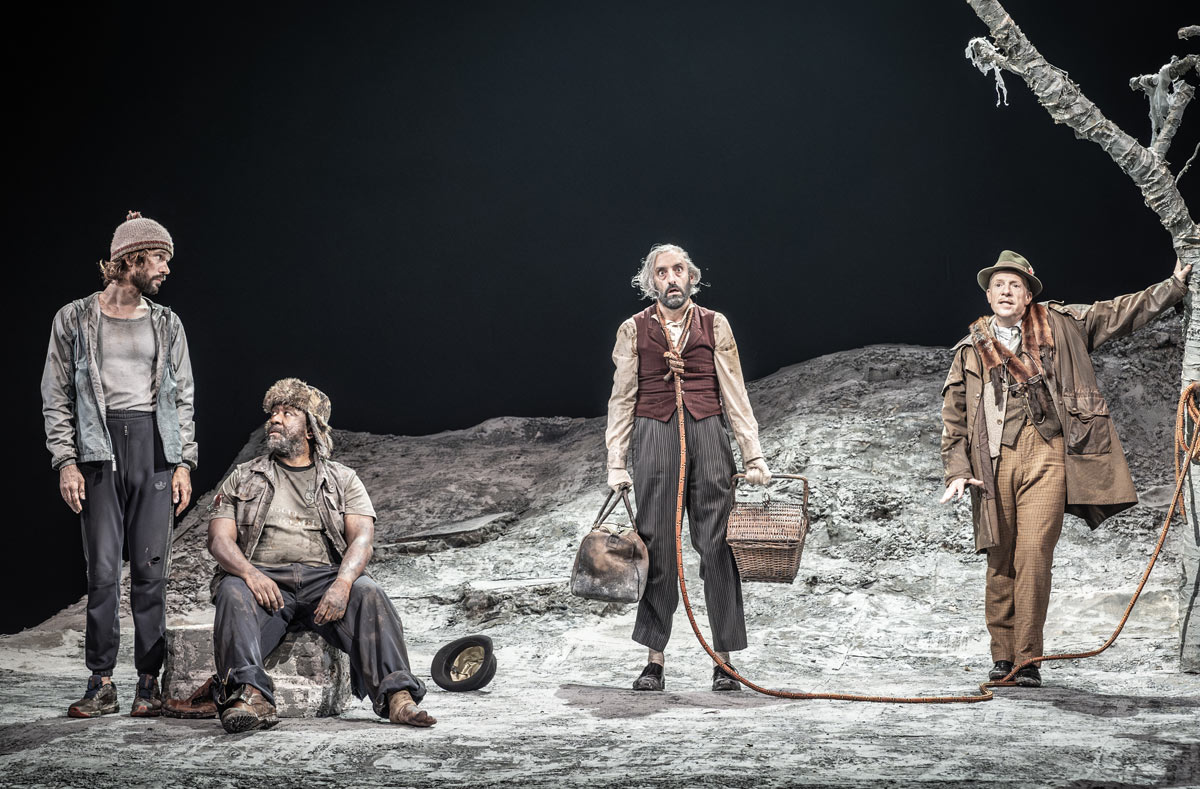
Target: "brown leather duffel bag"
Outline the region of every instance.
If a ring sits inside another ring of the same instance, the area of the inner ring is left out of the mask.
[[[630,518],[630,524],[626,526],[603,522],[616,506],[615,491],[610,492],[590,530],[582,540],[572,569],[570,591],[581,598],[610,602],[633,603],[639,601],[645,589],[649,567],[648,550],[637,532],[633,511],[628,498],[627,490],[623,489],[620,494]]]

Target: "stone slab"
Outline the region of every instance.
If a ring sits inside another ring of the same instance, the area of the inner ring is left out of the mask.
[[[280,717],[322,717],[340,715],[352,699],[348,656],[311,632],[289,633],[281,643],[266,659],[265,666],[274,683],[277,712]],[[186,698],[215,672],[213,657],[212,624],[187,624],[168,627],[167,652],[162,680],[163,695]]]

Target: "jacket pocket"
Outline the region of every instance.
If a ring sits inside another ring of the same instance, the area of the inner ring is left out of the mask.
[[[1109,408],[1106,401],[1100,391],[1089,391],[1070,393],[1064,392],[1062,398],[1064,407],[1067,413],[1067,423],[1064,429],[1067,453],[1080,455],[1108,453],[1111,449],[1111,433]]]
[[[344,501],[334,492],[323,488],[322,496],[330,527],[340,540],[340,544],[336,545],[340,553],[345,550],[345,510]]]
[[[267,485],[266,481],[255,475],[237,489],[233,494],[235,511],[235,518],[239,535],[239,542],[250,535],[259,516],[262,506]]]

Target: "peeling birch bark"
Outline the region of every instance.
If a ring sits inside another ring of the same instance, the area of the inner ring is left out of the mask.
[[[996,70],[997,92],[1003,92],[1002,70],[1021,78],[1055,122],[1069,126],[1077,137],[1099,145],[1140,190],[1148,207],[1159,217],[1180,260],[1197,268],[1190,281],[1185,313],[1182,387],[1200,379],[1200,315],[1194,307],[1200,288],[1200,235],[1164,156],[1194,89],[1181,80],[1193,72],[1200,73],[1200,56],[1192,55],[1170,62],[1157,74],[1131,79],[1130,87],[1146,91],[1150,99],[1155,144],[1148,148],[1106,118],[1062,70],[1049,63],[1031,43],[997,0],[967,0],[968,4],[989,30],[990,39],[972,39],[966,54],[981,71]],[[1180,664],[1183,671],[1200,672],[1200,516],[1195,506],[1188,506],[1183,541],[1183,576],[1180,587]],[[1181,40],[1200,35],[1200,25],[1179,30]]]

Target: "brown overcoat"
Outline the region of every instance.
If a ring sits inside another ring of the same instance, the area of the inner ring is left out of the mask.
[[[1144,326],[1183,297],[1187,287],[1173,276],[1140,292],[1089,305],[1065,305],[1060,302],[1045,302],[1056,351],[1042,356],[1051,395],[1063,427],[1067,492],[1065,512],[1083,518],[1093,530],[1105,519],[1137,503],[1137,494],[1105,399],[1098,386],[1089,353],[1108,340],[1121,337]],[[988,393],[981,360],[968,335],[952,349],[953,362],[943,388],[943,431],[941,445],[945,485],[959,478],[973,477],[984,482],[982,488],[970,485],[976,549],[980,553],[998,544],[996,490],[982,399]]]

